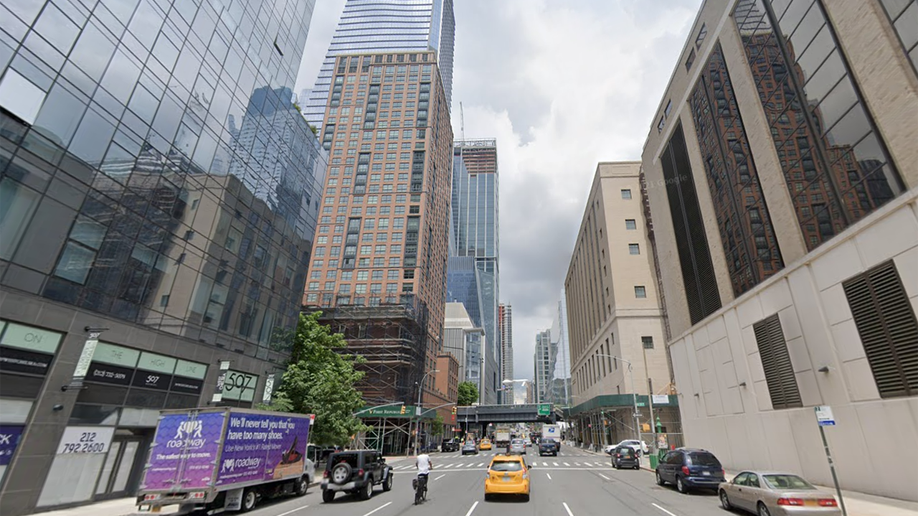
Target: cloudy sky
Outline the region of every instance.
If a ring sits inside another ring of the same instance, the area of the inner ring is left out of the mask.
[[[532,378],[535,333],[551,326],[596,165],[600,161],[639,160],[644,141],[701,0],[455,0],[456,38],[452,116],[455,135],[460,138],[459,102],[464,110],[464,138],[497,137],[500,181],[500,298],[513,306],[514,366],[516,378]],[[296,89],[312,88],[345,0],[317,0]]]

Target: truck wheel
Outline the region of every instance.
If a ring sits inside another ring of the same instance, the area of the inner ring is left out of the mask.
[[[308,479],[304,476],[296,480],[294,486],[294,492],[296,496],[304,496],[307,492],[309,484]]]
[[[391,472],[390,471],[387,475],[386,479],[383,484],[383,491],[387,492],[391,490],[393,485],[393,476]]]
[[[253,489],[246,489],[243,494],[242,502],[241,503],[240,512],[248,512],[255,508],[257,501],[257,492]]]
[[[335,497],[335,491],[329,490],[323,490],[322,498],[324,503],[332,503]]]

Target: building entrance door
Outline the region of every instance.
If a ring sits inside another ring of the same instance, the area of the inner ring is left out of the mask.
[[[96,489],[95,500],[102,500],[130,496],[137,483],[145,453],[142,454],[144,438],[140,436],[122,436],[116,435],[112,442],[110,450],[102,469]]]

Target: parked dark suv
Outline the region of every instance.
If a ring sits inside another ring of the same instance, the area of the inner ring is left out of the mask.
[[[658,485],[663,485],[668,482],[675,484],[679,492],[685,493],[694,488],[717,490],[720,483],[725,481],[723,468],[718,459],[711,452],[701,449],[681,448],[669,452],[662,458],[656,470],[656,480]]]
[[[443,440],[441,444],[441,452],[452,452],[459,451],[459,443],[454,440]]]
[[[333,501],[337,492],[342,491],[351,494],[356,493],[363,501],[371,498],[374,485],[381,485],[384,492],[392,490],[393,474],[391,466],[387,465],[380,452],[373,450],[334,452],[328,457],[321,485],[323,492],[323,501],[328,504]]]

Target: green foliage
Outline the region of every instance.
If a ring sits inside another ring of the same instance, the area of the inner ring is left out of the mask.
[[[469,381],[463,381],[458,386],[458,406],[468,406],[479,400],[479,393],[476,383]]]
[[[443,434],[444,421],[443,416],[437,413],[433,421],[430,423],[431,435],[435,436],[439,436]]]
[[[318,324],[319,312],[307,316],[301,315],[295,333],[292,337],[292,356],[280,385],[276,390],[271,404],[260,407],[270,410],[316,415],[315,425],[311,432],[311,442],[321,446],[332,445],[345,445],[353,434],[367,429],[353,413],[363,406],[361,394],[354,386],[365,374],[354,369],[355,364],[362,363],[362,358],[339,353],[335,350],[345,347],[343,335],[331,333],[329,326]],[[285,335],[278,335],[278,340],[283,343]]]

